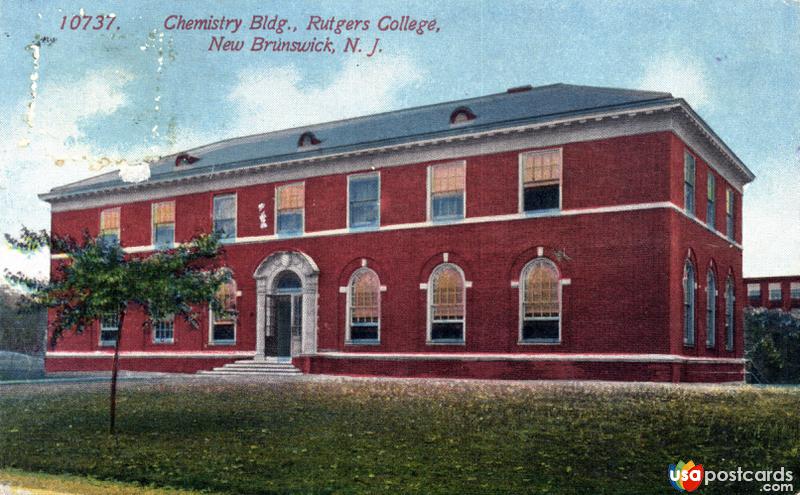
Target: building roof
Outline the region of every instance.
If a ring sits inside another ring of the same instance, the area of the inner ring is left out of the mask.
[[[528,86],[513,88],[505,92],[474,98],[441,103],[225,140],[161,158],[151,165],[150,179],[136,185],[140,187],[147,184],[229,171],[254,166],[397,145],[426,140],[450,137],[600,112],[630,109],[657,104],[683,102],[669,93],[561,84],[534,87]],[[55,188],[39,197],[48,200],[134,185],[122,180],[116,170],[105,174]],[[466,109],[466,119],[452,123],[458,109]],[[307,137],[304,146],[299,146],[303,136]]]

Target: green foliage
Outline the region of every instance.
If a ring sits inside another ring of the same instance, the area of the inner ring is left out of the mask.
[[[519,383],[443,380],[316,380],[251,383],[197,380],[149,384],[125,382],[118,443],[103,433],[104,384],[81,384],[34,388],[6,388],[0,398],[0,411],[14,411],[18,414],[0,414],[0,466],[95,476],[99,478],[240,494],[336,493],[471,494],[483,493],[620,494],[671,493],[666,466],[691,459],[711,470],[786,468],[800,474],[800,388],[651,384]],[[760,493],[758,483],[712,483],[701,488],[702,494]]]
[[[9,351],[32,355],[40,355],[44,353],[44,345],[46,322],[46,313],[41,309],[28,310],[20,307],[20,303],[23,298],[22,294],[0,283],[0,351]]]
[[[745,356],[748,360],[755,379],[769,383],[800,383],[800,316],[777,309],[768,310],[764,308],[747,308],[745,312]]]
[[[33,252],[48,247],[52,252],[66,255],[66,259],[59,260],[50,281],[34,279],[22,273],[5,272],[7,280],[25,290],[25,302],[28,307],[44,307],[53,310],[54,317],[50,323],[52,346],[68,329],[80,334],[95,321],[108,314],[123,314],[131,306],[141,307],[147,316],[146,323],[172,315],[180,316],[196,327],[198,317],[193,307],[208,303],[216,311],[224,311],[215,295],[220,286],[231,278],[230,272],[217,265],[221,249],[216,236],[202,235],[173,249],[157,252],[149,256],[134,256],[126,254],[118,244],[95,239],[85,233],[80,242],[66,236],[52,236],[45,231],[32,231],[24,227],[18,238],[6,235],[6,239],[11,246],[24,252]]]

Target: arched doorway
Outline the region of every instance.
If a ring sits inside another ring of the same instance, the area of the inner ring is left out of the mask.
[[[316,349],[317,282],[319,269],[310,257],[300,252],[277,252],[267,257],[259,266],[254,274],[257,284],[257,320],[256,359],[287,359],[302,354],[314,354]]]

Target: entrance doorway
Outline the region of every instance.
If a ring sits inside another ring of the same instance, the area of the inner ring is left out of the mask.
[[[270,304],[271,324],[269,330],[265,336],[265,355],[281,358],[290,358],[292,354],[292,340],[300,338],[302,330],[302,283],[299,277],[292,270],[285,270],[276,277],[272,293],[267,296]]]
[[[313,355],[316,351],[317,299],[319,268],[309,256],[301,252],[279,251],[271,254],[259,264],[253,275],[256,281],[257,310],[256,317],[256,349],[254,360],[270,359],[286,360],[302,355]]]

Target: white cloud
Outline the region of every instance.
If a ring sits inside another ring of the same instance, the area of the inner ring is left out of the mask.
[[[127,71],[108,69],[86,73],[81,79],[48,82],[40,85],[36,95],[35,113],[30,127],[26,124],[25,117],[30,97],[21,99],[11,112],[19,117],[12,120],[0,145],[0,198],[2,213],[0,217],[0,233],[16,234],[22,225],[36,229],[49,228],[49,206],[38,200],[37,195],[54,187],[85,178],[100,172],[104,168],[118,163],[122,159],[110,150],[103,150],[89,144],[80,126],[82,120],[111,115],[129,102],[123,88],[133,76]],[[45,253],[28,255],[10,250],[3,238],[0,242],[0,273],[5,267],[13,271],[22,270],[35,275],[47,274],[49,256]]]
[[[771,276],[800,274],[800,180],[800,162],[797,157],[788,156],[762,161],[756,180],[746,188],[744,196],[745,205],[743,210],[744,272],[745,276]]]
[[[711,90],[706,67],[702,62],[691,56],[672,53],[666,53],[653,58],[646,66],[642,77],[638,84],[639,89],[669,92],[674,96],[686,99],[696,110],[711,104]]]
[[[239,115],[238,120],[231,128],[231,136],[240,136],[357,116],[391,109],[399,91],[420,82],[423,78],[423,73],[408,56],[384,57],[367,63],[359,63],[353,58],[323,87],[306,87],[299,70],[291,65],[280,67],[243,71],[239,73],[237,83],[229,94],[229,98],[234,104]]]

